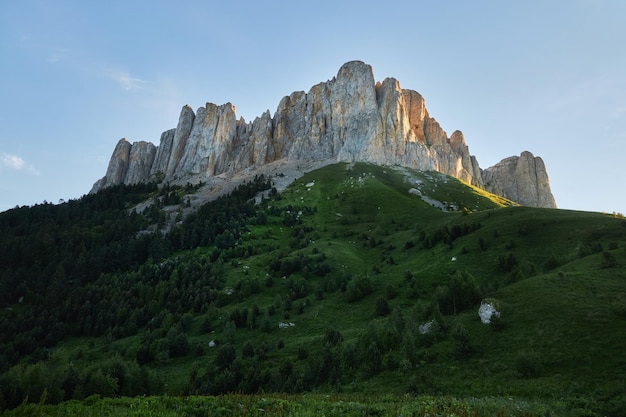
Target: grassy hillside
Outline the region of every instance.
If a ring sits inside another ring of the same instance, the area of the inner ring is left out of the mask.
[[[172,397],[168,396],[132,398],[102,398],[93,396],[81,401],[72,400],[55,406],[42,404],[26,404],[2,414],[8,416],[72,416],[97,417],[101,416],[142,417],[147,415],[157,417],[200,416],[221,416],[244,417],[274,416],[315,417],[322,415],[351,417],[372,416],[386,417],[406,415],[469,416],[517,416],[522,417],[543,416],[556,409],[559,416],[562,411],[567,410],[560,401],[552,401],[550,407],[536,402],[506,398],[467,399],[463,400],[447,396],[435,397],[428,396],[414,397],[393,395],[373,396],[334,394],[330,395],[310,394],[298,395],[272,394],[256,395],[229,394],[221,396]]]
[[[67,248],[34,269],[21,251],[12,250],[11,261],[2,263],[3,304],[2,353],[6,360],[0,378],[0,399],[4,407],[13,407],[22,402],[55,402],[92,395],[199,394],[278,392],[341,392],[347,395],[409,394],[469,398],[524,398],[547,405],[549,411],[568,409],[574,415],[593,414],[618,415],[626,406],[626,355],[623,348],[626,332],[626,221],[606,214],[522,207],[441,174],[361,164],[337,164],[309,173],[279,194],[269,190],[257,206],[247,202],[258,190],[270,187],[262,180],[233,196],[208,204],[167,233],[136,233],[151,222],[163,223],[158,204],[142,213],[131,212],[133,229],[107,237],[103,234],[118,224],[112,220],[104,231],[97,221],[73,223],[83,237]],[[40,231],[30,230],[15,218],[28,214],[11,212],[0,214],[3,254],[16,241],[27,250],[29,242],[45,251]],[[142,189],[143,197],[179,204],[190,189],[160,191]],[[483,325],[477,313],[483,299],[489,299],[501,315]],[[47,207],[49,218],[62,217],[65,207]],[[123,206],[126,213],[139,200],[135,192]],[[84,257],[80,269],[70,260]],[[38,208],[30,208],[30,225]],[[90,206],[87,212],[98,213],[101,208]]]

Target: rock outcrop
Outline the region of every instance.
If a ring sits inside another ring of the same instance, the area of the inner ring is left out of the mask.
[[[523,205],[556,208],[556,202],[551,192],[548,175],[543,160],[539,157],[535,157],[532,153],[525,151],[519,156],[514,156],[504,159],[492,167],[488,168],[482,172],[484,187],[489,192],[506,197]]]
[[[314,85],[307,93],[301,90],[281,99],[273,118],[268,111],[251,122],[236,118],[235,107],[230,103],[219,105],[208,103],[194,112],[188,105],[182,108],[177,127],[163,133],[158,148],[144,142],[128,143],[124,138],[116,146],[105,177],[94,184],[93,192],[110,185],[121,183],[131,184],[155,178],[166,181],[181,181],[194,177],[205,178],[222,174],[233,175],[244,170],[257,168],[276,161],[362,161],[388,165],[400,165],[423,170],[434,170],[454,176],[481,188],[485,187],[484,174],[492,171],[481,171],[476,158],[471,155],[462,133],[456,130],[449,138],[436,120],[428,115],[423,97],[415,91],[402,89],[398,81],[392,78],[376,83],[371,66],[359,61],[343,64],[334,79]],[[499,194],[516,201],[531,201],[553,207],[555,202],[547,197],[536,198],[532,196],[551,195],[544,166],[537,163],[533,166],[521,164],[516,176],[526,173],[535,180],[515,179],[517,194],[513,195],[508,185],[493,189],[503,190]],[[498,177],[498,184],[508,184],[508,180]],[[542,167],[540,174],[532,169]],[[533,189],[533,184],[544,188]]]
[[[117,142],[117,144],[110,160],[106,175],[94,184],[92,191],[121,183],[130,184],[138,183],[147,180],[150,176],[157,149],[153,143],[142,141],[130,144],[125,137]]]

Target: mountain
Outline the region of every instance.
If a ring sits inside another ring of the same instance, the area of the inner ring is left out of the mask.
[[[556,207],[543,160],[525,151],[519,157],[511,157],[488,169],[481,171],[477,159],[470,153],[462,132],[457,130],[449,137],[436,120],[429,115],[423,97],[415,91],[401,88],[397,79],[387,78],[381,82],[375,81],[371,66],[357,60],[343,65],[334,79],[314,85],[308,92],[296,91],[281,100],[273,117],[268,110],[251,122],[236,118],[235,107],[230,103],[219,105],[208,103],[194,112],[188,105],[182,108],[177,126],[161,134],[159,146],[143,141],[131,143],[122,138],[116,145],[105,176],[94,184],[91,193],[112,185],[137,183],[155,179],[159,182],[201,181],[221,175],[229,178],[241,172],[251,172],[278,161],[297,162],[369,162],[381,165],[397,165],[425,171],[432,170],[453,176],[473,185],[525,205],[543,207]]]

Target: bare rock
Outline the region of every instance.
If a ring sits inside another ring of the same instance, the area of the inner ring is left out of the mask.
[[[141,141],[131,145],[125,140],[118,142],[105,176],[94,185],[92,192],[110,185],[144,181],[161,174],[164,181],[181,181],[195,177],[202,179],[222,175],[232,177],[241,172],[259,168],[277,161],[317,162],[322,161],[361,161],[387,165],[400,165],[422,170],[436,170],[501,195],[523,204],[555,206],[542,160],[523,154],[519,158],[507,159],[487,170],[481,171],[476,158],[471,155],[462,132],[456,131],[449,137],[436,120],[429,115],[423,97],[415,91],[401,88],[397,79],[389,78],[376,83],[371,66],[359,61],[351,61],[342,66],[335,77],[312,87],[308,92],[296,91],[280,101],[273,116],[267,111],[250,123],[236,117],[235,107],[230,103],[219,105],[208,103],[195,112],[188,106],[182,107],[177,127],[163,133],[158,148]]]
[[[551,192],[548,175],[543,160],[539,157],[535,157],[532,153],[525,151],[519,156],[513,156],[504,159],[492,167],[482,171],[482,175],[485,189],[495,194],[500,195],[523,205],[541,207],[556,208],[556,202]]]
[[[172,140],[171,151],[165,172],[168,178],[172,177],[177,170],[181,159],[186,147],[187,141],[191,132],[195,119],[195,115],[190,106],[186,105],[182,108],[179,118],[178,124],[175,130],[173,139]]]
[[[230,163],[229,156],[236,143],[236,118],[234,106],[230,103],[218,106],[208,102],[205,107],[201,107],[197,110],[195,119],[176,170],[168,175],[176,173],[180,176],[198,174],[216,175],[226,171]]]
[[[135,184],[145,181],[150,175],[156,153],[156,146],[150,142],[140,141],[132,144],[129,155],[128,162],[128,168],[123,181],[126,184]]]
[[[122,184],[133,184],[145,181],[150,177],[151,169],[153,165],[157,149],[153,143],[142,141],[131,144],[123,137],[117,144],[110,160],[106,175],[95,183],[90,192],[93,193],[103,188],[114,185]]]
[[[96,192],[105,187],[119,184],[124,182],[128,169],[130,156],[130,152],[132,145],[128,142],[126,138],[122,138],[118,142],[115,147],[108,166],[105,176],[96,182],[92,188],[91,193]]]
[[[176,129],[171,129],[162,133],[160,141],[151,170],[150,175],[164,174],[163,175],[167,172],[168,166],[169,161],[172,154],[172,150]]]

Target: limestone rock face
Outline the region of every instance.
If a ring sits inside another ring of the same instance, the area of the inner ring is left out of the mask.
[[[482,175],[485,189],[495,194],[503,196],[524,205],[542,207],[556,208],[556,202],[551,192],[548,175],[543,160],[539,157],[535,157],[532,153],[525,151],[519,156],[514,156],[504,159],[497,164],[483,171]]]
[[[131,144],[124,140],[119,142],[113,154],[105,177],[94,184],[92,192],[113,184],[138,182],[156,178],[165,181],[177,181],[196,176],[202,178],[220,175],[233,175],[244,170],[257,168],[276,161],[361,161],[387,165],[400,165],[423,170],[435,170],[454,176],[479,187],[485,187],[486,175],[501,195],[515,200],[519,197],[534,204],[554,205],[543,163],[523,157],[515,171],[515,187],[511,186],[505,176],[481,170],[475,157],[471,155],[462,133],[456,130],[449,138],[436,120],[429,116],[423,97],[415,91],[401,88],[399,82],[392,77],[376,83],[371,66],[359,61],[352,61],[343,65],[333,79],[314,85],[308,92],[298,91],[284,97],[279,103],[273,117],[268,110],[251,122],[236,118],[235,107],[230,103],[219,105],[208,103],[195,112],[188,106],[182,107],[177,127],[162,133],[159,148],[140,142]]]
[[[95,192],[105,187],[119,184],[124,182],[128,169],[130,153],[132,146],[125,138],[119,140],[113,151],[105,176],[94,184],[92,188],[91,193]]]
[[[168,160],[167,168],[164,172],[168,177],[172,177],[177,171],[181,159],[186,147],[195,119],[195,115],[192,109],[187,104],[182,108],[178,123],[173,135],[171,149]]]
[[[201,107],[197,110],[195,119],[185,147],[175,172],[181,174],[197,174],[206,173],[210,175],[216,175],[227,171],[230,161],[231,150],[236,146],[236,120],[234,106],[229,103],[219,106],[208,102],[205,107]]]
[[[119,140],[115,148],[105,175],[108,184],[118,184],[123,182],[126,176],[128,170],[130,155],[132,145],[124,138]]]
[[[158,146],[153,164],[151,168],[150,175],[155,175],[159,173],[163,173],[167,172],[168,166],[169,161],[172,154],[172,148],[175,135],[176,129],[171,129],[166,131],[161,134],[160,145]]]
[[[149,178],[157,150],[154,144],[144,141],[136,142],[132,145],[124,138],[118,141],[110,160],[106,175],[94,184],[91,192],[95,192],[100,189],[113,185],[122,184],[134,184],[145,181]]]
[[[127,172],[123,182],[126,184],[135,184],[144,181],[149,177],[156,153],[157,147],[150,142],[140,141],[133,144],[130,150]]]

